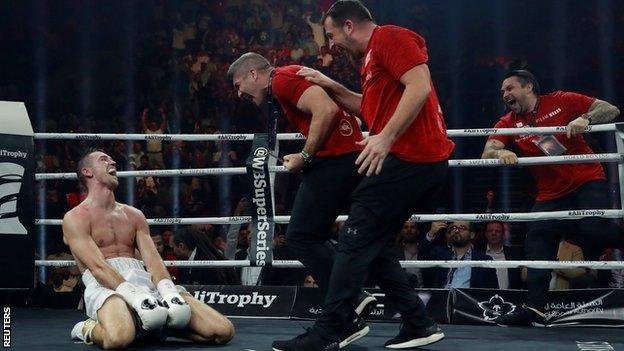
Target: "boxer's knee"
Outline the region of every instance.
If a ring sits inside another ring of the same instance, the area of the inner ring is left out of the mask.
[[[104,349],[117,349],[124,348],[130,345],[134,341],[135,337],[135,332],[133,327],[131,330],[125,329],[116,329],[111,330],[106,330],[104,331],[102,347]]]
[[[108,298],[102,307],[98,312],[98,317],[99,323],[102,329],[102,348],[107,349],[114,349],[126,347],[132,343],[136,336],[136,327],[134,318],[129,307],[121,297],[115,295]]]
[[[224,320],[217,328],[214,333],[214,339],[215,343],[220,344],[225,344],[232,340],[235,334],[235,329],[231,321],[224,317]]]
[[[200,322],[195,324],[196,325],[195,332],[208,342],[213,342],[217,344],[225,344],[233,338],[235,334],[235,330],[233,325],[230,320],[220,314],[216,316],[211,316],[204,314],[199,316]]]
[[[192,339],[198,342],[202,342],[214,344],[225,344],[231,340],[235,334],[235,328],[231,321],[225,316],[191,296],[188,292],[182,293],[181,294],[191,307],[192,313],[191,321],[188,327],[189,331],[194,335]]]

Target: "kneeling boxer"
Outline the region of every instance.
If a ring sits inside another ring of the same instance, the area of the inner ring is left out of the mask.
[[[79,179],[88,190],[88,196],[82,203],[67,213],[63,220],[63,240],[70,248],[83,275],[85,307],[88,319],[75,325],[71,333],[72,338],[81,340],[88,344],[95,344],[105,349],[125,347],[134,341],[138,333],[159,333],[166,326],[171,334],[198,342],[221,344],[227,343],[234,336],[234,327],[226,317],[194,298],[182,287],[174,285],[150,237],[148,224],[142,212],[135,208],[115,201],[114,191],[118,185],[115,160],[100,150],[90,150],[79,160],[77,172]],[[140,252],[143,263],[135,258],[135,248]]]

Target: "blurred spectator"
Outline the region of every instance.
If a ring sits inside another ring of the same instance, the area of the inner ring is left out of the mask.
[[[151,231],[150,234],[151,238],[154,243],[159,254],[164,261],[171,261],[176,260],[176,256],[171,252],[165,252],[165,241],[160,233],[156,231]],[[167,269],[172,278],[173,282],[177,282],[179,273],[178,268],[174,266],[169,266]]]
[[[414,261],[418,260],[419,242],[420,240],[418,228],[416,222],[409,220],[404,223],[404,224],[397,238],[399,246],[399,260],[405,260]],[[420,288],[424,287],[422,270],[419,268],[405,268],[410,285],[415,288]]]
[[[213,244],[215,247],[216,248],[223,253],[225,252],[226,243],[224,238],[222,236],[218,235],[216,236],[215,236],[213,240]]]
[[[181,260],[195,261],[200,260],[226,260],[222,253],[213,246],[208,236],[204,233],[192,227],[184,227],[176,231],[171,240],[174,246],[174,253],[177,258]],[[179,268],[179,284],[201,284],[224,285],[233,285],[240,284],[240,280],[233,268],[214,268],[210,267],[204,268]]]
[[[504,241],[504,224],[501,222],[487,222],[485,232],[486,245],[483,251],[495,261],[515,261],[524,259],[524,254],[521,248],[507,246],[503,245]],[[521,278],[522,273],[522,269],[518,268],[498,268],[496,270],[498,281],[499,289],[522,289],[524,285]]]
[[[550,290],[566,290],[571,289],[594,288],[597,286],[597,274],[595,271],[580,267],[575,268],[565,269],[553,269],[552,274],[552,278],[550,284]],[[562,240],[561,239],[557,255],[557,261],[584,261],[584,255],[581,248],[569,240]]]
[[[312,16],[308,13],[303,16],[312,31],[312,36],[313,34],[314,41],[318,47],[323,47],[325,44],[325,36],[324,29],[321,23],[316,18],[313,20]]]
[[[167,115],[163,107],[159,107],[159,111],[161,116],[161,122],[159,126],[156,121],[152,119],[148,121],[149,108],[145,108],[141,116],[141,124],[144,134],[165,134],[167,131]],[[147,146],[147,155],[149,158],[150,164],[153,168],[157,164],[160,168],[164,168],[163,151],[162,140],[149,140],[146,142]]]
[[[458,261],[479,260],[492,260],[492,258],[484,253],[473,248],[471,241],[474,237],[475,233],[475,229],[473,224],[467,221],[454,221],[448,226],[449,240],[449,246],[442,245],[434,246],[435,234],[428,233],[421,242],[420,251],[420,259],[431,260],[454,260]],[[449,268],[437,268],[433,283],[433,288],[498,288],[498,283],[495,270],[486,268],[475,267]],[[432,233],[438,233],[438,231]]]
[[[318,286],[315,281],[311,274],[307,274],[304,279],[303,283],[303,287],[308,288],[318,288]]]
[[[624,269],[614,269],[612,270],[599,270],[598,273],[599,287],[604,288],[624,288]],[[617,249],[606,249],[603,253],[600,258],[601,261],[622,261],[622,251]]]
[[[135,168],[138,168],[141,163],[141,157],[145,155],[144,151],[143,150],[143,145],[140,141],[136,141],[132,143],[133,147],[132,151],[128,156],[128,161],[130,164],[134,164]]]
[[[333,61],[333,57],[329,50],[327,46],[322,46],[320,50],[320,54],[319,54],[318,58],[322,60],[322,67],[325,68],[329,67],[332,63]]]
[[[235,260],[248,260],[249,254],[249,249],[251,242],[251,222],[245,229],[241,229],[240,243],[240,247],[235,255]],[[240,278],[243,285],[259,285],[259,279],[262,271],[262,267],[257,267],[242,267],[239,271]]]
[[[261,285],[288,286],[297,286],[304,278],[305,271],[301,269],[291,268],[277,268],[270,266],[264,266],[262,269],[260,279]],[[276,225],[275,230],[273,257],[274,260],[295,260],[297,259],[295,255],[289,247],[285,245],[286,241],[285,235],[282,231],[280,225]]]

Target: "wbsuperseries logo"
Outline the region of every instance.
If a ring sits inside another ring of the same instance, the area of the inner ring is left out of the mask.
[[[262,266],[266,265],[267,253],[270,249],[269,241],[273,238],[267,239],[267,233],[271,228],[271,224],[268,217],[269,212],[267,199],[269,187],[268,177],[265,171],[266,161],[268,154],[268,150],[262,146],[254,150],[253,155],[252,171],[253,175],[253,194],[252,201],[256,207],[257,222],[255,226],[256,233],[255,257],[250,259],[255,259],[256,266]]]

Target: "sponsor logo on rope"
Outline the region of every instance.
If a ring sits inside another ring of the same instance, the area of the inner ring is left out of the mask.
[[[269,308],[277,298],[277,295],[262,295],[257,292],[253,292],[252,294],[224,294],[217,292],[199,290],[194,292],[194,298],[207,304],[224,304],[231,305],[242,308],[248,305],[257,305],[263,308]]]
[[[497,134],[498,132],[498,130],[493,128],[480,128],[478,129],[463,129],[463,133],[470,134],[484,134],[488,135],[493,134]]]
[[[245,140],[247,139],[245,135],[229,134],[220,134],[222,135],[218,135],[217,138],[219,140]]]
[[[98,135],[88,135],[83,134],[79,135],[75,135],[74,138],[77,140],[102,140],[102,137]]]
[[[588,159],[601,159],[602,157],[602,155],[596,154],[583,154],[579,155],[567,155],[563,156],[564,159],[569,160]]]
[[[568,211],[568,216],[603,216],[605,215],[605,211],[603,210],[572,210]]]
[[[166,223],[177,224],[181,223],[181,218],[155,218],[153,219],[154,223]]]
[[[268,153],[267,149],[263,147],[259,147],[253,151],[253,161],[252,165],[253,171],[253,184],[254,188],[252,202],[256,205],[257,221],[256,227],[257,231],[256,240],[256,253],[255,258],[257,266],[265,266],[267,254],[270,245],[267,242],[267,231],[271,228],[267,212],[267,201],[266,197],[271,195],[266,194],[266,190],[268,186],[268,182],[266,178],[264,167]]]
[[[248,222],[252,219],[248,216],[232,216],[228,218],[229,223],[230,222]]]
[[[172,137],[168,135],[160,135],[154,134],[152,135],[145,135],[145,140],[163,140],[168,141],[172,140]]]
[[[476,217],[477,220],[502,220],[500,221],[508,220],[512,217],[511,216],[507,214],[477,214]]]
[[[502,297],[496,294],[487,301],[482,301],[478,303],[479,307],[483,310],[483,316],[485,320],[493,320],[500,316],[513,312],[516,308],[516,305],[512,303],[504,301]]]

